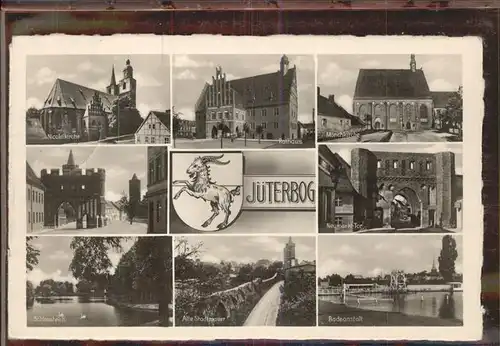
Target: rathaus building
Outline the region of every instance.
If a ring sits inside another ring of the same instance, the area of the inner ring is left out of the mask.
[[[277,139],[296,139],[298,134],[298,108],[297,75],[296,66],[290,68],[288,56],[283,55],[278,65],[276,72],[232,80],[228,80],[221,66],[217,67],[211,83],[206,83],[195,105],[196,121],[196,137],[201,138],[215,138],[221,135],[229,135],[244,136],[245,122],[248,127],[247,138]]]

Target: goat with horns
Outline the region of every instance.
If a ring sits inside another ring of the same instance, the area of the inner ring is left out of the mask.
[[[221,211],[225,214],[224,221],[217,226],[217,229],[222,229],[228,226],[229,220],[231,213],[231,205],[234,201],[234,196],[240,195],[241,186],[238,186],[232,190],[227,189],[225,186],[219,185],[212,181],[210,175],[210,170],[209,165],[213,164],[220,165],[227,165],[231,161],[220,161],[224,154],[217,156],[208,156],[198,157],[191,163],[186,172],[191,180],[175,180],[173,184],[183,183],[185,185],[175,194],[174,199],[178,199],[181,195],[184,192],[197,199],[201,198],[205,201],[210,203],[213,215],[202,224],[203,229],[208,227]]]

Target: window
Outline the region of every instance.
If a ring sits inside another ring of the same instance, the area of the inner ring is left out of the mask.
[[[261,111],[262,117],[266,117],[267,115],[267,110],[266,109],[262,109]]]
[[[126,89],[126,82],[123,82],[122,89]]]
[[[28,201],[32,200],[31,199],[31,194],[29,189],[28,188],[27,193]]]
[[[393,160],[393,167],[394,169],[398,168],[398,161],[397,160]]]
[[[385,162],[385,168],[388,169],[390,168],[390,162],[391,161],[387,160]]]
[[[159,223],[160,221],[160,208],[161,210],[160,202],[156,202],[156,222]]]
[[[150,124],[148,124],[148,128],[151,129],[152,127],[152,125]]]
[[[279,123],[278,122],[274,122],[274,128],[277,129],[278,129],[279,125]]]
[[[381,168],[381,160],[377,160],[377,168]]]
[[[409,169],[410,168],[412,171],[414,169],[415,163],[414,161],[410,161]]]
[[[36,201],[35,198],[35,192],[33,189],[32,194],[32,200],[35,201]]]
[[[149,165],[148,174],[149,172],[148,183],[149,184],[155,183],[154,182],[154,162],[152,161],[150,161],[148,165]]]
[[[321,123],[322,125],[322,127],[327,127],[327,120],[326,119],[322,119]]]
[[[211,113],[211,118],[212,120],[216,120],[216,113],[214,112]]]
[[[427,161],[426,164],[426,168],[427,170],[431,170],[432,165],[430,161]]]
[[[147,135],[145,138],[145,143],[149,143],[149,138]]]
[[[60,188],[61,188],[61,191],[64,190],[64,186],[62,184]]]
[[[343,218],[341,217],[335,217],[334,224],[337,227],[339,227],[343,225]]]
[[[31,223],[31,212],[28,212],[28,223]]]
[[[265,122],[262,123],[262,128],[265,129],[267,129],[267,123]]]
[[[155,129],[155,124],[152,124],[152,129]]]
[[[342,206],[342,199],[341,197],[337,197],[336,199],[335,197],[335,206],[338,207]]]
[[[275,108],[274,109],[274,114],[275,116],[279,116],[279,108],[277,107]]]
[[[136,143],[141,143],[140,137],[138,135],[136,138]]]
[[[81,189],[84,190],[85,190],[86,186],[85,188],[85,185],[81,185]]]
[[[222,120],[222,112],[218,112],[217,114],[217,118],[218,120]]]
[[[151,139],[151,143],[155,143],[155,137],[152,136]]]
[[[226,111],[224,113],[224,119],[228,120],[229,118],[229,113],[230,112]]]
[[[168,143],[168,137],[165,137],[164,139],[164,143]]]

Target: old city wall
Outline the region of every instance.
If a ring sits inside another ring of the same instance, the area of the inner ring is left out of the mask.
[[[198,316],[204,316],[209,324],[218,325],[242,325],[252,310],[261,298],[275,283],[279,281],[279,275],[275,274],[273,277],[263,280],[259,278],[227,290],[214,293],[201,299],[196,308]],[[210,323],[210,319],[217,320]]]
[[[59,169],[51,169],[49,173],[45,168],[41,172],[41,181],[46,187],[44,204],[45,222],[45,226],[54,226],[55,217],[61,204],[65,202],[69,203],[77,213],[82,203],[98,196],[103,198],[105,194],[105,169],[89,169],[83,170],[78,168],[70,170],[72,172],[63,172]],[[98,198],[95,203],[97,204],[97,208],[103,216],[104,205],[101,205],[102,198]]]

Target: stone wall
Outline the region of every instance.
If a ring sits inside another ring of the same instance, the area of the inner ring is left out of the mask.
[[[251,311],[262,297],[274,284],[280,280],[279,275],[275,274],[273,277],[263,280],[259,278],[224,291],[216,292],[207,296],[203,297],[194,303],[192,316],[178,316],[178,311],[176,311],[176,325],[215,326],[242,326]]]

